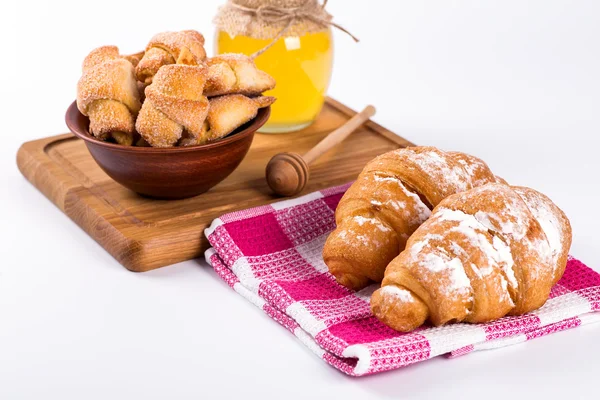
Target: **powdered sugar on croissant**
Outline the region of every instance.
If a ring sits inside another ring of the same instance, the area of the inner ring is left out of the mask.
[[[356,181],[348,190],[341,200],[336,211],[337,228],[328,238],[323,251],[323,257],[331,272],[342,285],[357,290],[363,288],[373,281],[378,282],[383,279],[385,266],[403,250],[410,235],[430,216],[432,208],[449,195],[464,191],[482,184],[496,182],[496,178],[484,162],[470,155],[454,152],[444,152],[432,147],[411,147],[386,153],[376,158],[366,166]]]
[[[565,214],[545,196],[529,188],[514,188],[501,184],[488,184],[447,198],[435,208],[430,219],[420,226],[407,242],[406,249],[387,266],[381,289],[372,294],[371,304],[374,315],[392,328],[402,331],[413,330],[428,320],[435,325],[461,321],[474,323],[490,321],[506,315],[518,315],[537,309],[545,303],[552,287],[563,274],[571,241],[571,228]],[[540,217],[546,221],[540,223]]]

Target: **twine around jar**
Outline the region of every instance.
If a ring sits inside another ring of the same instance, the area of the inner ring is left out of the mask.
[[[247,18],[248,24],[254,20],[262,25],[280,25],[286,23],[281,30],[274,36],[269,44],[251,55],[250,58],[256,58],[268,50],[281,38],[285,35],[296,22],[301,21],[309,21],[315,25],[322,28],[332,26],[349,35],[354,41],[358,42],[360,40],[347,30],[338,24],[331,21],[331,16],[326,13],[324,9],[329,0],[324,0],[321,5],[315,0],[306,0],[302,5],[294,7],[285,7],[285,1],[283,1],[284,5],[276,5],[269,1],[265,1],[256,7],[241,5],[239,1],[229,0],[224,9],[219,12],[230,12],[239,13]],[[215,22],[219,25],[218,14]]]

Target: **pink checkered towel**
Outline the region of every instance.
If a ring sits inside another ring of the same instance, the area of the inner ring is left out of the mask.
[[[394,369],[444,354],[454,357],[477,350],[495,348],[522,342],[591,322],[600,320],[600,294],[600,275],[574,258],[569,259],[564,276],[554,288],[547,303],[540,309],[524,316],[503,318],[493,323],[481,324],[457,324],[434,328],[426,327],[407,334],[397,332],[380,323],[370,312],[369,299],[375,285],[358,292],[352,292],[336,283],[323,261],[321,254],[326,237],[335,228],[334,211],[348,184],[314,193],[298,198],[225,215],[215,220],[205,233],[212,246],[206,253],[206,258],[221,278],[235,290],[290,331],[317,355],[336,368],[350,375],[365,375]]]

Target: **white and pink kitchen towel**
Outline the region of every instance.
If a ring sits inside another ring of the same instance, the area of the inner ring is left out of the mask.
[[[350,375],[366,375],[398,368],[444,354],[454,357],[478,350],[507,346],[600,320],[600,287],[600,275],[574,258],[570,258],[563,277],[553,289],[549,301],[540,309],[524,316],[503,318],[495,322],[484,324],[455,324],[437,328],[425,327],[410,333],[399,333],[382,324],[370,312],[369,299],[375,285],[358,292],[353,292],[339,285],[329,273],[321,255],[325,240],[335,226],[334,211],[348,184],[314,193],[298,198],[225,215],[215,220],[205,233],[212,247],[206,253],[206,259],[222,279],[237,292],[253,303],[295,335],[318,356],[334,367]]]

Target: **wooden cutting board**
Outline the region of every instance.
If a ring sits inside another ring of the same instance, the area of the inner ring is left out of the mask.
[[[328,99],[316,122],[304,130],[288,134],[277,135],[257,134],[247,156],[238,168],[225,180],[206,193],[190,199],[165,201],[142,197],[116,183],[99,168],[88,152],[83,141],[68,133],[24,143],[18,151],[17,163],[24,176],[66,214],[129,270],[142,272],[201,256],[209,245],[202,231],[216,218],[225,213],[273,202],[282,199],[271,194],[264,177],[265,166],[273,155],[282,151],[292,151],[303,154],[315,145],[330,132],[343,124],[356,112],[332,99]],[[369,120],[341,144],[327,153],[311,165],[310,180],[301,195],[354,180],[366,163],[376,156],[387,151],[413,144]]]

